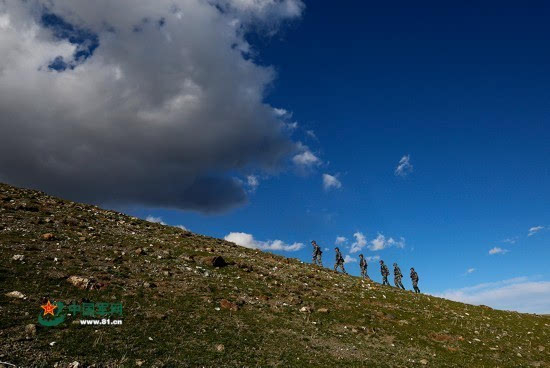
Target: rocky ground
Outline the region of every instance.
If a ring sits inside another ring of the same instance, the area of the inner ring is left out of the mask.
[[[0,366],[45,367],[262,367],[266,366],[375,367],[550,367],[550,317],[492,310],[382,286],[291,259],[240,247],[228,242],[149,222],[92,206],[58,199],[41,193],[0,184],[0,362]],[[45,327],[37,322],[47,300],[66,303],[100,302],[123,303],[123,325],[82,326],[75,316],[68,315],[66,321],[56,327]]]

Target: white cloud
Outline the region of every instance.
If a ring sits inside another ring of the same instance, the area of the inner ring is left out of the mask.
[[[500,254],[504,254],[508,252],[509,252],[509,250],[498,247],[495,247],[489,250],[489,252],[490,255]]]
[[[474,268],[468,268],[466,272],[466,274],[470,274],[474,272],[476,269]]]
[[[336,176],[333,176],[325,173],[322,177],[323,183],[323,187],[325,191],[329,191],[331,189],[337,189],[342,187],[342,183],[338,180]]]
[[[368,246],[371,251],[378,251],[390,247],[404,248],[406,243],[404,238],[402,236],[398,241],[391,237],[387,239],[382,233],[378,233],[377,237],[371,241],[371,245]]]
[[[477,305],[483,304],[497,309],[512,310],[528,313],[550,314],[550,281],[531,281],[526,277],[520,277],[511,279],[495,282],[478,284],[474,286],[448,290],[438,294],[433,295],[456,301]]]
[[[231,232],[223,238],[226,240],[247,248],[265,250],[271,251],[275,250],[288,251],[296,251],[301,249],[305,246],[303,243],[299,243],[287,244],[280,240],[259,241],[254,239],[253,235],[241,232]]]
[[[273,109],[276,115],[280,117],[287,117],[293,115],[286,110],[282,108],[275,108]]]
[[[314,131],[312,130],[306,130],[305,132],[307,136],[315,140],[319,140],[318,139]]]
[[[502,241],[503,243],[514,244],[517,242],[517,237],[513,237],[515,238],[507,238]]]
[[[413,166],[410,162],[410,155],[404,155],[400,160],[395,170],[395,175],[404,177],[413,172]]]
[[[158,223],[162,225],[166,225],[165,221],[164,223],[161,217],[157,217],[150,215],[146,217],[146,221],[154,223]]]
[[[307,149],[300,153],[295,155],[292,159],[295,165],[296,165],[303,168],[307,168],[319,165],[321,162],[319,158],[313,154],[310,150],[306,148]]]
[[[349,255],[346,255],[344,258],[344,262],[347,263],[352,263],[357,262],[357,259]]]
[[[531,236],[544,229],[544,226],[534,226],[536,227],[531,227],[529,230],[528,236]]]
[[[247,186],[249,191],[254,193],[259,185],[259,180],[257,176],[253,175],[248,175],[247,178]]]
[[[377,256],[369,256],[365,257],[366,261],[369,262],[374,262],[380,260],[380,256],[376,255]]]
[[[280,25],[299,18],[305,6],[300,0],[99,0],[91,1],[35,0],[30,1],[0,1],[0,130],[9,133],[0,135],[0,181],[23,186],[33,185],[56,195],[96,203],[138,204],[153,207],[171,207],[209,212],[225,210],[246,203],[246,189],[230,177],[237,171],[254,169],[270,173],[286,164],[298,152],[297,162],[311,165],[320,162],[314,154],[302,152],[302,146],[290,138],[285,119],[291,114],[282,108],[274,109],[264,100],[276,76],[275,68],[256,61],[256,52],[246,39],[251,31],[268,37],[274,34]],[[86,43],[70,43],[84,36]]]
[[[157,217],[150,215],[148,215],[145,220],[149,222],[156,223],[163,225],[166,225],[171,226],[164,222],[161,217]],[[174,227],[176,227],[186,231],[188,231],[188,229],[183,225],[174,225]]]
[[[355,240],[354,244],[353,242],[350,249],[350,253],[356,253],[360,251],[367,244],[367,240],[365,235],[361,232],[357,232],[353,234]]]
[[[335,245],[339,245],[345,243],[347,240],[347,238],[342,236],[337,236],[335,241]]]

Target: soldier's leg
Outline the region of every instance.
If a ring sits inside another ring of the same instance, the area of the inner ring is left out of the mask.
[[[341,265],[342,271],[344,274],[348,274],[347,273],[345,269],[343,262]]]

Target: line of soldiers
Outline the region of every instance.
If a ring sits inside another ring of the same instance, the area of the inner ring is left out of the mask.
[[[345,261],[338,247],[335,248],[336,255],[334,271],[338,272],[339,268],[343,274],[347,274],[344,265]],[[311,243],[313,247],[313,263],[322,267],[322,251],[319,245],[313,240]],[[394,269],[394,283],[396,287],[405,290],[405,288],[402,283],[403,275],[397,263],[393,263]],[[361,277],[363,278],[370,279],[367,273],[368,264],[362,253],[358,256],[360,257],[359,265],[361,272]],[[383,260],[380,260],[380,269],[383,281],[382,284],[390,286],[388,281],[388,277],[390,274],[389,270]],[[415,293],[420,293],[420,289],[418,287],[419,278],[417,273],[412,267],[410,270],[410,276]]]

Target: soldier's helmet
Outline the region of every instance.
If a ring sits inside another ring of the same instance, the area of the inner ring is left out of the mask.
[[[393,266],[397,266],[397,262],[396,264],[394,261]]]
[[[337,247],[334,248],[336,249],[334,250],[339,251],[339,248]]]
[[[315,242],[317,241],[313,240],[312,239],[311,244],[315,245],[317,243]]]
[[[359,257],[362,258],[363,258],[363,254],[360,254]]]
[[[410,270],[414,271],[414,268],[412,267],[411,266]]]
[[[384,263],[383,260],[380,260],[379,263],[382,264]]]

